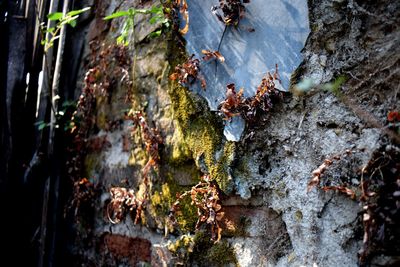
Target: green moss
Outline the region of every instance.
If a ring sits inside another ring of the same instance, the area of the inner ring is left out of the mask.
[[[236,144],[233,142],[226,142],[224,145],[222,155],[216,162],[209,167],[210,175],[216,180],[220,187],[224,192],[231,192],[233,184],[232,183],[232,179],[230,173],[230,167],[234,160],[236,148]]]
[[[186,145],[181,145],[183,139],[184,141],[184,136],[179,126],[174,132],[174,134],[171,141],[172,145],[172,151],[171,156],[170,154],[168,158],[169,160],[169,164],[175,166],[180,166],[185,163],[193,160],[192,158],[192,154],[188,146]]]
[[[93,173],[95,170],[100,168],[100,161],[101,159],[97,153],[90,153],[85,156],[84,163],[84,168],[85,172],[84,175],[88,178],[89,178],[93,177]]]
[[[169,242],[168,246],[167,244],[168,251],[169,249],[172,253],[176,254],[180,252],[184,252],[185,254],[193,252],[194,240],[193,236],[189,235],[182,235],[181,237],[174,242]]]
[[[223,143],[223,125],[221,120],[209,110],[207,105],[204,101],[193,94],[187,89],[171,81],[169,94],[171,98],[174,119],[178,122],[178,127],[173,147],[172,159],[177,162],[182,162],[190,158],[194,159],[199,167],[205,166],[212,178],[216,180],[222,190],[226,193],[231,192],[232,188],[231,177],[229,173],[229,167],[234,158],[235,146],[235,142],[227,142]],[[222,156],[218,156],[222,150]]]
[[[229,264],[233,264],[238,267],[238,264],[235,253],[233,249],[227,241],[223,240],[217,243],[211,242],[209,236],[203,232],[199,231],[194,238],[194,246],[190,261],[196,263],[200,263],[205,266],[225,266]]]
[[[176,200],[177,193],[181,193],[189,189],[188,187],[184,187],[177,185],[172,176],[168,176],[167,182],[160,185],[154,184],[154,190],[150,197],[151,204],[149,208],[150,215],[155,219],[160,228],[164,228],[172,205]],[[190,197],[182,200],[179,207],[180,207],[179,213],[176,217],[178,224],[180,230],[184,232],[189,232],[193,230],[198,218],[197,212],[197,208],[193,205],[191,203]]]
[[[96,126],[100,129],[105,129],[107,124],[107,120],[108,120],[106,111],[104,107],[104,105],[102,105],[102,97],[97,97],[96,102],[98,103],[96,104],[98,108],[96,109],[98,110],[96,118]]]
[[[220,241],[219,243],[215,244],[210,248],[208,252],[207,257],[210,263],[214,266],[225,266],[228,264],[233,263],[237,266],[237,262],[235,254],[232,247],[225,241]]]

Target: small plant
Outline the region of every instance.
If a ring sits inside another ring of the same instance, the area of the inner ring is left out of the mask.
[[[82,208],[85,206],[90,205],[91,209],[94,205],[94,200],[96,196],[96,189],[93,183],[86,178],[82,178],[74,182],[73,189],[73,196],[69,206],[66,210],[74,209],[74,216],[76,220],[80,220],[78,218],[78,214],[80,213],[82,214],[85,210]]]
[[[218,59],[222,64],[225,60],[225,59],[219,51],[202,50],[203,55],[204,53],[203,60],[206,61],[213,59]]]
[[[187,61],[182,64],[177,65],[175,68],[175,72],[170,75],[170,79],[173,80],[178,80],[179,83],[183,86],[187,86],[194,83],[198,78],[201,82],[201,86],[204,90],[206,87],[206,83],[205,79],[200,73],[200,60],[196,58],[195,59],[193,55],[189,57]]]
[[[67,13],[65,15],[61,12],[57,12],[51,13],[47,15],[48,20],[52,21],[56,21],[56,25],[53,27],[47,29],[44,25],[44,23],[41,24],[41,30],[43,34],[48,33],[49,33],[50,37],[51,38],[42,38],[41,44],[45,46],[44,47],[45,52],[54,45],[54,43],[58,38],[59,40],[60,35],[59,35],[62,27],[67,24],[71,26],[71,27],[75,27],[77,23],[77,20],[80,14],[89,10],[91,8],[89,7],[85,7],[85,8],[78,10],[74,10]]]
[[[257,89],[256,94],[253,96],[248,98],[244,98],[242,89],[237,93],[236,93],[234,84],[227,84],[226,95],[225,100],[220,103],[218,109],[224,115],[226,120],[230,121],[232,117],[236,116],[240,114],[247,122],[252,122],[264,114],[269,112],[275,102],[282,97],[281,84],[278,72],[278,68],[276,65],[276,71],[272,74],[269,72],[265,75]]]
[[[243,88],[242,87],[238,93],[237,94],[235,90],[235,86],[233,83],[227,85],[226,93],[226,97],[224,101],[221,102],[219,108],[220,112],[224,114],[226,120],[230,120],[233,118],[232,117],[240,115],[241,111],[242,110],[240,110],[244,102],[243,92]]]
[[[398,225],[400,221],[400,154],[398,148],[391,146],[387,146],[375,152],[369,162],[361,170],[359,186],[359,190],[355,190],[351,189],[345,184],[337,186],[324,186],[320,188],[325,191],[336,191],[344,194],[354,200],[358,200],[362,209],[361,218],[363,226],[363,245],[359,252],[359,262],[361,266],[365,266],[370,260],[374,253],[395,255],[399,253],[399,238]],[[308,182],[307,191],[315,187],[319,187],[321,177],[328,168],[335,161],[339,161],[351,155],[354,151],[347,150],[326,160],[317,169],[312,172],[313,178]]]
[[[169,19],[164,16],[163,7],[161,6],[156,6],[149,9],[140,9],[130,8],[124,11],[118,11],[110,15],[105,17],[104,20],[109,20],[122,17],[126,17],[120,34],[117,39],[117,44],[120,44],[126,46],[129,44],[129,36],[130,32],[135,33],[135,16],[138,14],[145,14],[145,15],[149,14],[153,16],[149,20],[149,24],[161,23],[162,28],[152,33],[150,37],[157,37],[161,35],[163,29],[170,29],[170,23]]]
[[[203,175],[199,183],[191,188],[191,190],[187,191],[182,194],[177,196],[177,200],[172,206],[170,212],[170,217],[172,221],[176,225],[175,214],[179,212],[179,208],[181,200],[186,197],[190,196],[193,205],[197,207],[198,220],[195,227],[196,231],[200,229],[201,225],[205,223],[210,226],[211,236],[211,240],[217,242],[221,239],[221,233],[222,229],[219,224],[223,216],[223,212],[221,211],[220,198],[220,191],[216,182],[211,180],[209,175]]]
[[[316,169],[312,172],[313,177],[312,178],[309,182],[307,188],[307,192],[309,192],[315,187],[320,187],[321,177],[329,167],[330,166],[336,161],[337,162],[347,157],[349,157],[355,152],[349,149],[342,153],[338,154],[324,160],[324,162]],[[356,199],[356,192],[352,189],[351,189],[345,184],[344,184],[337,186],[329,185],[321,187],[322,190],[326,192],[330,191],[334,191],[339,192],[351,198],[352,199]]]
[[[181,29],[178,31],[183,35],[184,35],[188,32],[189,28],[189,17],[188,6],[186,0],[175,0],[173,4],[174,7],[180,10],[179,11],[179,12],[182,16],[185,22],[185,26]]]
[[[142,209],[143,209],[143,205],[144,201],[136,198],[134,190],[121,187],[112,187],[110,190],[111,200],[107,207],[107,216],[110,222],[114,224],[120,223],[125,217],[127,212],[131,212],[136,210],[136,214],[134,223],[136,224],[140,218]]]
[[[133,189],[129,189],[121,187],[113,187],[110,189],[111,201],[107,206],[107,215],[110,222],[116,224],[122,221],[128,212],[137,211],[134,222],[136,225],[141,217],[141,214],[149,197],[148,195],[150,179],[149,174],[150,169],[157,167],[160,159],[159,154],[159,145],[162,144],[162,139],[157,129],[149,127],[141,112],[136,112],[130,111],[125,118],[131,120],[134,124],[133,131],[135,131],[137,127],[141,127],[142,138],[144,139],[146,150],[149,154],[149,159],[144,168],[143,169],[143,176],[144,192],[142,193],[142,197],[137,197]]]
[[[241,0],[219,0],[219,5],[214,6],[212,7],[212,11],[217,17],[217,18],[227,26],[228,26],[232,25],[236,27],[244,16],[245,11],[245,7],[243,4],[244,3],[248,3],[251,1],[249,0],[244,0],[243,3],[242,2]],[[222,14],[217,11],[221,10]]]
[[[147,179],[149,172],[151,168],[157,167],[160,159],[159,152],[159,147],[163,142],[163,141],[159,132],[156,128],[150,128],[146,120],[143,115],[140,111],[135,112],[131,110],[127,115],[126,119],[128,119],[132,121],[134,125],[132,132],[136,130],[137,127],[140,127],[143,139],[146,147],[146,151],[147,151],[149,155],[149,159],[144,168],[143,169],[143,176]]]

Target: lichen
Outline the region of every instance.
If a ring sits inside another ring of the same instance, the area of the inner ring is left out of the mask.
[[[299,210],[298,210],[294,213],[294,217],[297,222],[301,222],[303,218],[303,215],[301,211]]]

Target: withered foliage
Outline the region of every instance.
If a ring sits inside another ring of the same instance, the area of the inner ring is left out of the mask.
[[[362,193],[360,200],[363,206],[363,216],[362,220],[364,229],[363,246],[359,253],[360,264],[365,265],[374,254],[399,255],[400,251],[400,152],[397,147],[388,146],[375,153],[367,166],[363,169],[361,179],[361,189]]]
[[[107,207],[107,216],[110,222],[114,224],[120,223],[125,217],[128,212],[136,211],[135,221],[134,219],[135,225],[139,221],[141,214],[143,208],[144,200],[139,200],[136,198],[134,190],[121,187],[112,187],[110,190],[111,200]]]
[[[109,45],[98,53],[92,53],[92,65],[85,75],[85,87],[81,96],[81,97],[85,97],[85,93],[89,91],[94,94],[107,96],[110,91],[119,83],[125,83],[130,86],[129,74],[128,70],[130,66],[130,60],[128,54],[127,47],[119,45]]]
[[[220,195],[220,191],[216,182],[212,181],[208,175],[203,175],[200,182],[189,190],[177,196],[177,200],[172,206],[170,212],[170,217],[173,223],[176,223],[175,214],[179,213],[180,203],[185,197],[190,196],[192,205],[196,205],[197,209],[198,220],[195,228],[197,232],[204,223],[208,224],[211,234],[211,240],[217,242],[221,239],[221,233],[222,229],[219,224],[223,216],[223,212],[221,212]]]
[[[355,191],[349,188],[345,185],[341,185],[343,186],[325,186],[321,188],[322,190],[326,192],[331,191],[336,191],[346,195],[352,199],[354,199],[356,198],[356,194]]]
[[[109,91],[118,83],[124,84],[128,86],[131,84],[129,77],[128,70],[130,62],[126,47],[121,46],[111,45],[103,49],[101,45],[93,41],[91,44],[91,60],[88,65],[89,70],[85,73],[83,89],[77,104],[77,109],[71,119],[71,130],[74,140],[74,145],[71,149],[74,155],[68,162],[69,168],[68,172],[70,176],[79,178],[80,174],[82,159],[90,147],[87,139],[89,132],[94,126],[96,118],[94,118],[96,102],[96,98],[100,96],[107,96]]]
[[[218,19],[226,25],[229,26],[229,25],[238,26],[238,25],[240,21],[244,16],[245,12],[245,7],[243,3],[248,3],[251,1],[249,0],[244,0],[242,4],[242,0],[219,0],[219,5],[213,6],[211,10],[216,15]],[[220,11],[222,11],[222,15],[221,13]]]
[[[278,71],[278,66],[276,65],[275,73],[272,74],[269,72],[264,76],[260,84],[257,88],[256,94],[253,96],[248,98],[244,98],[242,89],[237,93],[236,93],[234,84],[228,84],[226,91],[226,99],[219,104],[219,111],[224,114],[226,120],[231,120],[231,118],[240,114],[247,122],[254,122],[254,121],[270,111],[273,106],[278,100],[282,98],[281,83]]]
[[[197,79],[199,79],[201,83],[202,88],[205,89],[206,87],[206,83],[205,78],[201,75],[200,70],[200,61],[193,55],[189,57],[187,61],[182,64],[177,65],[175,68],[175,72],[170,75],[170,79],[173,80],[178,80],[179,83],[183,86],[187,86],[194,83]]]
[[[278,65],[276,64],[274,73],[267,72],[267,74],[263,77],[261,82],[257,89],[255,96],[248,98],[245,102],[243,106],[242,115],[246,121],[253,121],[265,114],[269,112],[273,106],[273,104],[277,102],[281,99],[283,95],[281,81],[279,75],[278,69]]]
[[[74,215],[75,219],[79,221],[78,214],[80,212],[84,212],[85,208],[83,208],[84,206],[93,207],[96,194],[96,190],[94,184],[90,182],[86,177],[74,182],[73,189],[73,197],[68,209],[74,209]]]
[[[132,133],[139,127],[141,131],[142,138],[144,142],[149,158],[142,171],[143,175],[144,192],[142,193],[142,197],[136,197],[133,189],[128,189],[121,187],[113,187],[110,189],[111,201],[107,206],[107,215],[110,222],[114,224],[121,222],[125,217],[128,212],[136,211],[136,214],[134,222],[136,225],[140,220],[142,211],[145,207],[148,198],[150,179],[149,171],[153,168],[157,168],[160,160],[159,151],[159,145],[163,143],[160,133],[156,128],[150,128],[142,113],[138,111],[136,112],[130,111],[125,117],[133,122]]]
[[[400,150],[396,147],[390,145],[375,152],[371,159],[365,167],[363,167],[360,176],[360,184],[358,189],[351,189],[345,184],[337,186],[324,186],[320,188],[325,191],[337,191],[351,198],[359,201],[363,208],[362,213],[362,221],[364,233],[363,238],[363,246],[359,252],[359,262],[361,266],[366,266],[374,254],[397,255],[400,253],[400,231],[398,226],[400,223]],[[334,161],[339,161],[346,157],[350,156],[355,151],[346,150],[345,152],[334,156],[326,160],[317,169],[313,171],[313,178],[309,181],[307,189],[309,191],[315,187],[319,187],[321,177],[328,167],[332,165]]]
[[[391,122],[395,123],[396,122],[400,122],[400,114],[399,112],[394,110],[395,111],[392,111],[388,112],[387,118],[388,122]]]
[[[180,29],[179,32],[183,35],[184,35],[188,32],[189,28],[189,17],[188,6],[186,0],[175,0],[173,4],[175,8],[177,8],[182,17],[185,22],[185,24],[184,28]]]
[[[307,186],[307,192],[309,192],[315,187],[320,187],[321,177],[326,170],[330,166],[335,162],[333,161],[338,161],[352,154],[354,152],[349,149],[342,153],[338,154],[324,160],[324,162],[316,169],[312,172],[312,177],[309,182]],[[334,190],[338,190],[340,192],[348,194],[347,193],[344,187],[340,189],[333,186],[324,186],[324,191]]]
[[[206,61],[213,59],[218,59],[222,64],[225,60],[225,59],[219,51],[202,50],[203,55],[204,53],[203,60]]]
[[[244,104],[243,92],[243,88],[237,93],[235,89],[235,85],[232,83],[227,85],[225,100],[221,102],[219,108],[220,112],[224,114],[226,120],[230,120],[235,116],[240,115],[242,110],[241,110]]]
[[[159,132],[156,128],[150,128],[146,120],[143,115],[140,111],[132,112],[132,111],[128,113],[127,118],[133,122],[134,126],[132,130],[134,132],[138,126],[140,127],[143,140],[146,148],[146,152],[148,153],[149,157],[148,161],[143,169],[143,176],[147,179],[149,171],[153,167],[157,167],[160,159],[159,151],[159,147],[163,142],[162,138]]]
[[[95,116],[96,100],[99,96],[108,97],[109,93],[117,84],[130,85],[130,81],[128,71],[130,63],[126,47],[111,45],[106,47],[95,41],[90,42],[90,59],[86,66],[88,70],[85,75],[83,88],[77,104],[77,109],[72,116],[69,127],[71,129],[69,137],[71,140],[72,145],[68,148],[67,173],[72,181],[73,187],[73,195],[69,206],[75,206],[75,217],[79,212],[77,211],[82,205],[83,201],[90,198],[97,190],[92,190],[93,186],[85,177],[83,179],[84,159],[88,152],[102,149],[103,146],[109,145],[105,135],[104,138],[88,139],[88,137],[93,129],[95,124],[96,118]]]

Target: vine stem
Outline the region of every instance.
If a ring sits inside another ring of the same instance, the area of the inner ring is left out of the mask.
[[[223,39],[227,29],[227,25],[225,25],[224,30],[223,32],[217,48],[217,51],[220,52],[220,48],[222,44]],[[216,64],[215,71],[215,78],[217,75],[217,71],[218,63],[216,59],[215,62],[215,66]]]
[[[136,44],[135,27],[135,20],[133,15],[132,17],[132,23],[133,41],[133,52],[134,54],[132,68],[132,90],[133,92],[131,93],[135,93],[136,89],[136,84],[135,80],[136,76],[136,71],[137,57]]]

